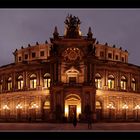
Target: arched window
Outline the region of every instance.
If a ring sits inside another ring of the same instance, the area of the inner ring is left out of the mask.
[[[23,89],[23,76],[21,74],[18,78],[18,89]]]
[[[0,92],[2,92],[2,91],[3,86],[2,88],[3,80],[0,80]]]
[[[8,90],[9,92],[12,88],[12,78],[10,76],[8,79]]]
[[[31,89],[35,89],[36,87],[37,82],[37,78],[35,74],[32,74],[30,77],[30,87]]]
[[[101,104],[101,102],[97,101],[96,102],[96,109],[102,109]]]
[[[122,90],[126,90],[126,86],[127,82],[126,77],[122,76],[121,79],[121,88]]]
[[[101,89],[102,85],[101,77],[99,73],[98,72],[95,76],[95,85],[97,89]]]
[[[45,73],[43,78],[44,82],[42,83],[44,83],[44,87],[47,88],[51,87],[50,86],[50,74],[49,73]]]
[[[78,83],[78,79],[79,71],[73,67],[70,68],[70,69],[66,71],[67,77],[67,81],[69,84],[73,84]]]
[[[109,102],[109,104],[107,106],[108,109],[115,109],[115,104],[113,102]]]
[[[136,89],[136,80],[133,78],[132,77],[131,86],[132,90],[135,91]]]
[[[44,107],[42,108],[46,109],[50,109],[50,101],[48,99],[46,102],[45,100]]]
[[[108,88],[110,89],[114,89],[115,88],[115,84],[113,83],[115,83],[115,79],[113,75],[109,75],[108,78]]]

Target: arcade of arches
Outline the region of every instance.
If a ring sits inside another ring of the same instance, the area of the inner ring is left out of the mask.
[[[90,114],[95,121],[106,120],[140,120],[140,67],[132,64],[128,64],[128,54],[127,50],[123,50],[121,47],[109,46],[108,43],[100,44],[94,37],[90,26],[89,28],[86,37],[81,34],[80,26],[81,22],[79,18],[68,14],[65,21],[65,34],[60,37],[56,26],[53,35],[50,39],[50,44],[46,40],[45,44],[39,44],[37,41],[36,45],[26,47],[22,47],[14,51],[15,62],[4,66],[0,67],[0,120],[4,119],[15,120],[13,119],[22,120],[26,120],[30,119],[37,120],[58,121],[58,119],[66,118],[71,121],[71,120],[75,115],[79,121],[84,120]]]

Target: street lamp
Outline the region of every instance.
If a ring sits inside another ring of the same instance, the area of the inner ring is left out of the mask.
[[[123,109],[125,110],[125,119],[127,119],[126,116],[127,118],[126,111],[128,109],[128,105],[126,104],[124,104],[122,108]]]
[[[136,105],[134,109],[137,110],[137,121],[139,118],[139,116],[138,112],[139,114],[140,105]]]
[[[22,105],[18,104],[16,107],[17,111],[17,119],[20,119],[21,115],[21,113]]]
[[[7,121],[8,116],[6,116],[10,114],[7,114],[10,109],[7,105],[4,105],[3,108],[5,112],[5,118]]]
[[[112,105],[114,104],[108,103],[110,104],[106,107],[109,109],[109,117],[111,120],[111,116],[113,116],[111,114],[113,113],[111,113],[113,109],[114,109],[116,108]]]
[[[35,121],[36,119],[36,110],[38,107],[39,106],[34,103],[31,107],[31,109],[33,110],[35,117]]]

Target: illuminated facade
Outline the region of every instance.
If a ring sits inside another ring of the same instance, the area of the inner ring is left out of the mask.
[[[116,47],[114,44],[111,48],[107,43],[101,44],[94,38],[90,27],[86,36],[82,36],[80,29],[80,19],[77,17],[71,15],[66,18],[65,23],[66,26],[64,36],[60,36],[56,26],[52,37],[49,44],[46,40],[45,44],[39,44],[38,42],[33,46],[28,45],[28,47],[17,50],[17,49],[13,52],[15,59],[14,63],[0,67],[0,120],[7,120],[12,121],[16,120],[21,121],[32,120],[53,121],[66,119],[70,122],[75,114],[79,121],[85,120],[89,111],[92,116],[93,120],[99,121],[104,120],[130,120],[134,121],[139,119],[140,99],[140,67],[128,63],[128,52]]]

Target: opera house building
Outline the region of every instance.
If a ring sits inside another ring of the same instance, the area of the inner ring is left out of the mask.
[[[70,122],[74,116],[81,122],[86,120],[88,114],[90,114],[94,122],[107,121],[135,121],[140,119],[140,67],[129,63],[128,60],[128,52],[121,47],[113,45],[109,47],[108,43],[100,44],[93,35],[91,28],[87,29],[87,35],[83,37],[80,27],[81,22],[78,17],[70,15],[65,18],[64,25],[65,23],[64,35],[60,36],[57,27],[55,27],[52,37],[50,38],[50,42],[40,43],[36,42],[36,44],[25,46],[15,50],[13,53],[15,60],[13,63],[6,65],[0,67],[0,121],[26,121],[30,120],[37,121],[45,121],[52,122],[63,121]]]

